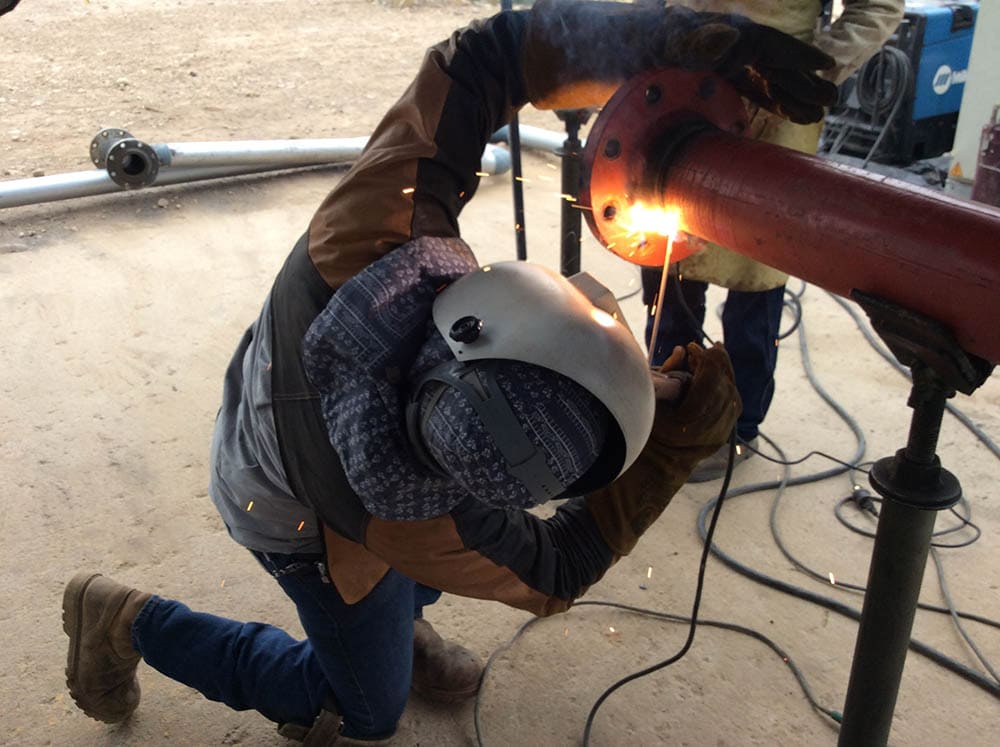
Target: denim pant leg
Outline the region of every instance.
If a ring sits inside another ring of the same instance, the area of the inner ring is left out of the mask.
[[[722,319],[725,345],[733,364],[736,384],[743,403],[743,411],[737,423],[737,435],[746,442],[757,436],[759,426],[765,418],[774,393],[774,379],[778,350],[777,342],[784,300],[784,286],[770,290],[754,292],[728,291]]]
[[[281,629],[260,623],[244,623],[205,613],[195,612],[180,602],[153,596],[143,607],[132,626],[132,643],[148,664],[170,678],[196,689],[208,699],[223,703],[237,710],[256,710],[277,723],[291,722],[306,725],[311,723],[331,694],[325,675],[308,641],[297,641]]]
[[[254,709],[275,722],[309,725],[332,696],[344,718],[345,736],[374,739],[391,735],[405,705],[412,671],[412,620],[440,596],[440,592],[417,584],[392,570],[364,601],[348,606],[319,570],[318,557],[255,554],[295,603],[308,639],[300,642],[272,625],[240,622],[193,611],[181,603],[154,596],[143,608],[132,627],[133,644],[149,665],[173,679],[194,688],[207,697],[238,710]]]
[[[405,707],[411,683],[413,647],[413,620],[422,614],[422,607],[436,601],[441,592],[419,584],[391,569],[365,599],[348,605],[314,562],[288,572],[284,562],[289,556],[254,554],[274,574],[282,588],[296,605],[300,621],[327,681],[332,688],[334,700],[344,720],[343,735],[359,739],[379,739],[391,736]]]
[[[702,331],[706,310],[705,302],[707,283],[689,280],[679,280],[675,274],[668,278],[663,301],[659,328],[651,362],[653,366],[659,366],[670,354],[675,346],[683,346],[690,342],[702,343],[703,338]],[[652,344],[654,320],[661,274],[661,270],[654,268],[642,268],[643,301],[648,311],[645,332],[647,347]]]

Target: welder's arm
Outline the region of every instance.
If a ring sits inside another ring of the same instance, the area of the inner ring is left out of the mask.
[[[693,373],[687,392],[677,406],[660,406],[651,439],[635,464],[611,486],[588,496],[567,501],[546,521],[522,510],[492,508],[470,497],[447,515],[426,521],[389,521],[373,518],[366,528],[365,547],[391,566],[422,584],[464,596],[495,600],[542,615],[564,611],[608,570],[618,558],[628,553],[686,479],[696,464],[724,443],[740,410],[728,357],[720,347],[706,352],[695,346],[688,352]]]
[[[482,152],[494,131],[510,121],[514,112],[528,102],[520,69],[521,46],[528,15],[527,11],[503,13],[455,32],[450,39],[430,48],[414,81],[378,125],[358,161],[326,199],[310,222],[309,255],[328,284],[335,288],[393,248],[421,236],[458,237],[458,215],[477,190]]]
[[[676,65],[715,70],[734,83],[744,96],[797,121],[816,121],[836,96],[835,88],[811,72],[833,62],[812,46],[738,16],[695,13],[684,9],[573,0],[541,0],[529,11],[505,12],[457,31],[449,40],[430,49],[413,83],[378,125],[361,157],[315,213],[309,228],[309,256],[328,286],[337,287],[389,250],[419,236],[458,236],[458,215],[477,189],[481,155],[493,132],[510,121],[515,111],[530,101],[538,106],[579,108],[604,102],[616,86],[635,73],[654,67]]]
[[[831,26],[829,31],[818,36],[815,44],[835,60],[835,66],[823,72],[824,77],[837,84],[841,83],[882,47],[899,25],[904,13],[905,0],[844,0],[843,13]]]
[[[656,520],[699,462],[716,451],[728,438],[741,411],[741,402],[735,386],[732,365],[721,345],[705,350],[692,343],[687,350],[688,366],[693,374],[687,392],[679,403],[659,400],[650,438],[635,463],[612,484],[587,496],[586,503],[605,542],[616,556],[627,555],[634,547],[642,533]],[[673,356],[663,365],[671,366]]]

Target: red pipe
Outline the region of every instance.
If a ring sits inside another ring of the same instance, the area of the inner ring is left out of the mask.
[[[855,289],[883,298],[949,325],[964,349],[993,363],[1000,361],[1000,212],[986,206],[958,200],[887,177],[718,131],[695,135],[672,157],[659,178],[657,189],[664,204],[680,207],[683,229],[845,297]]]

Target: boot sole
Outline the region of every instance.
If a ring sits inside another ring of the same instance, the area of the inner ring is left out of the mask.
[[[475,697],[479,690],[481,682],[477,682],[475,687],[463,691],[445,690],[424,687],[411,683],[411,690],[424,698],[438,703],[447,704],[455,704],[463,702]]]
[[[80,572],[73,577],[65,588],[63,598],[63,629],[70,641],[65,673],[67,686],[71,696],[78,707],[90,718],[106,723],[117,723],[124,719],[112,719],[90,712],[80,701],[74,691],[72,682],[76,675],[79,663],[80,649],[80,641],[82,637],[82,617],[83,597],[92,582],[103,574]]]

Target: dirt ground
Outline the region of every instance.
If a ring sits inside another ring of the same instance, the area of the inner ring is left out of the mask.
[[[64,582],[79,569],[92,569],[220,615],[268,621],[299,632],[293,608],[246,552],[230,540],[206,493],[208,444],[226,361],[312,211],[342,172],[329,170],[164,188],[0,211],[0,701],[0,745],[283,745],[270,723],[254,712],[235,713],[142,666],[143,704],[126,724],[110,727],[85,718],[66,693],[60,603]],[[89,169],[89,139],[103,126],[121,127],[150,142],[366,135],[411,77],[425,48],[473,18],[491,14],[499,3],[342,0],[28,0],[0,22],[0,180]],[[613,694],[597,714],[594,745],[811,745],[836,743],[836,730],[809,706],[783,660],[755,639],[722,629],[702,626],[686,658]],[[673,654],[685,639],[686,627],[605,607],[583,606],[532,626],[494,661],[481,694],[482,739],[488,747],[579,744],[589,708],[611,682]],[[768,529],[771,492],[736,498],[722,510],[718,545],[761,571],[859,607],[861,599],[838,585],[864,582],[872,543],[838,524],[832,507],[851,490],[847,476],[789,490],[777,522],[793,554],[839,584],[813,581],[779,553]],[[842,708],[857,624],[834,613],[761,586],[710,560],[702,615],[751,627],[773,638],[801,668],[822,705]],[[867,459],[889,455],[905,443],[908,384],[868,347],[851,320],[820,288],[810,287],[802,299],[812,367],[828,391],[858,420],[868,442]],[[685,486],[656,527],[586,596],[682,615],[690,610],[701,544],[694,525],[698,510],[715,495],[716,484]],[[940,458],[961,480],[982,537],[968,548],[941,550],[945,576],[958,608],[1000,619],[1000,501],[996,494],[997,460],[970,432],[949,416],[942,430]],[[1000,733],[1000,701],[921,655],[909,654],[891,738],[898,745],[990,745]],[[848,459],[856,444],[849,430],[809,387],[794,335],[781,349],[777,395],[764,429],[793,459],[817,449]],[[500,605],[446,596],[427,616],[442,630],[488,657],[512,637],[529,615]],[[558,160],[549,153],[525,154],[529,258],[554,264],[559,225]],[[463,231],[482,261],[514,257],[509,177],[492,177],[463,216]],[[428,747],[475,743],[473,704],[444,709],[413,698],[395,742]],[[636,269],[609,256],[587,237],[583,262],[622,297],[632,326],[642,325]],[[921,611],[913,635],[978,672],[983,670],[946,615]],[[958,397],[957,404],[992,437],[1000,437],[1000,388],[995,377],[972,397]],[[967,630],[994,665],[1000,665],[1000,631],[971,621]],[[774,478],[779,469],[757,457],[740,469],[735,486]],[[941,604],[937,575],[929,566],[923,599]],[[558,130],[553,115],[527,111],[525,121]],[[826,469],[830,462],[814,457],[794,474]]]

